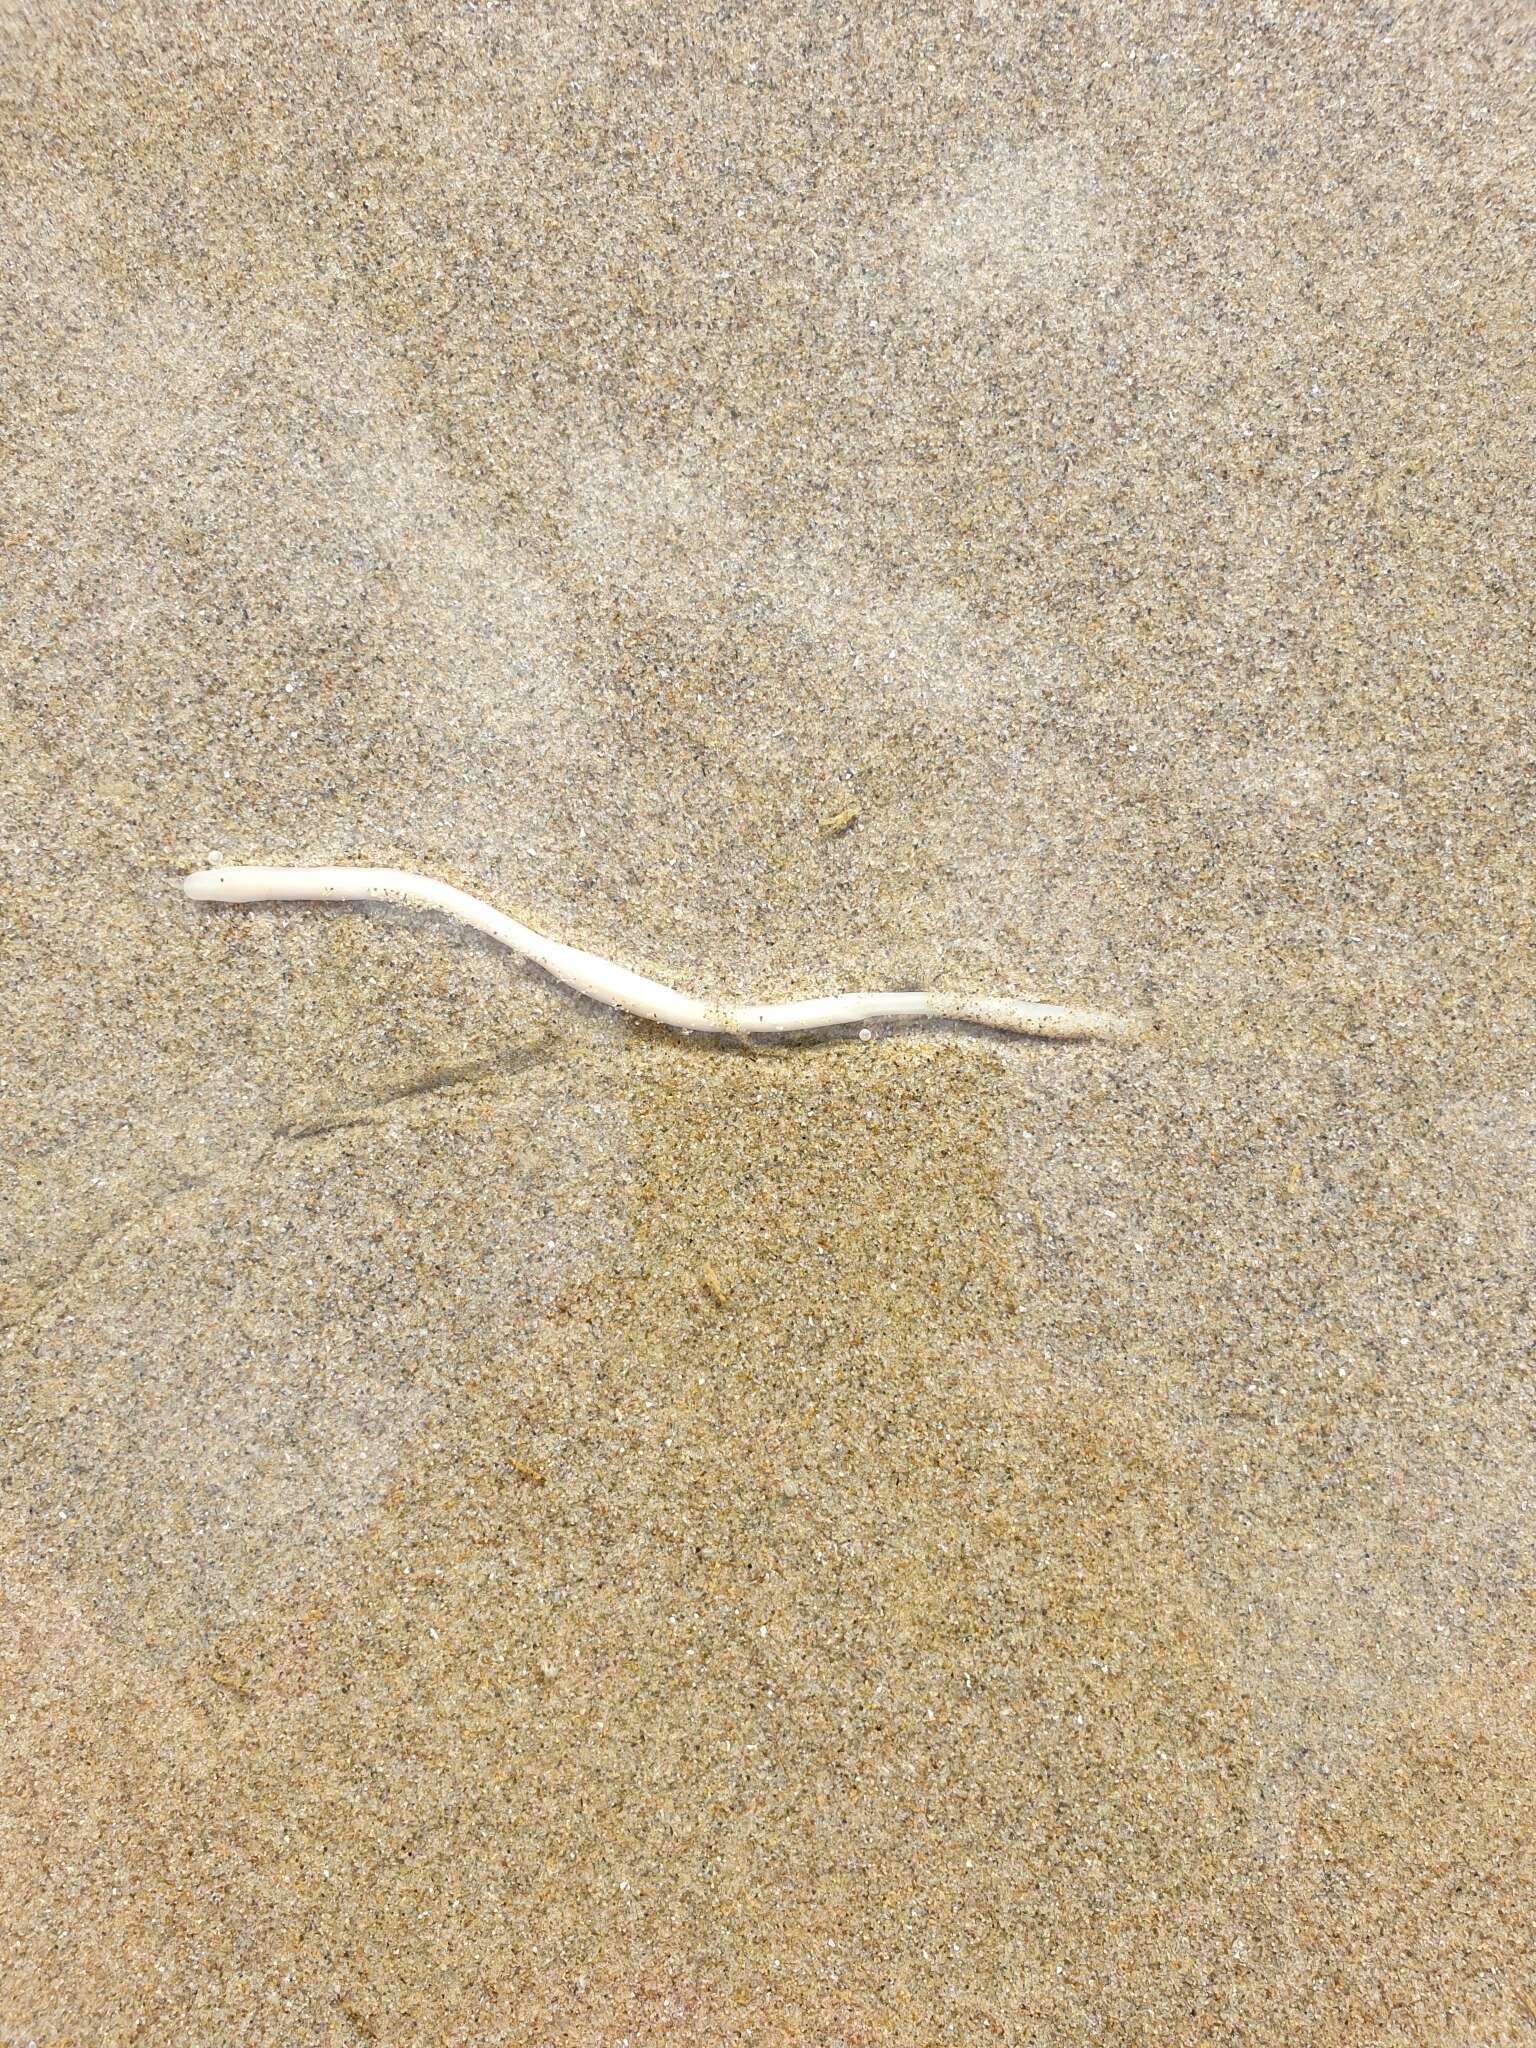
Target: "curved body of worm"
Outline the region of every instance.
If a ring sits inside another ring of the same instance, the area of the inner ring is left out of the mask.
[[[198,902],[236,904],[276,901],[383,902],[443,913],[497,940],[575,990],[624,1011],[676,1029],[742,1037],[794,1035],[883,1020],[944,1019],[1057,1040],[1124,1039],[1140,1035],[1140,1019],[1111,1012],[998,997],[978,997],[906,991],[860,992],[774,1004],[725,1006],[703,1002],[580,949],[546,937],[449,884],[394,869],[336,867],[290,868],[243,866],[198,871],[185,878],[184,894]]]

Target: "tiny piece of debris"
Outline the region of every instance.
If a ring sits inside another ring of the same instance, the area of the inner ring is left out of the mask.
[[[847,832],[857,821],[860,814],[858,806],[849,806],[822,819],[818,828],[818,835],[822,842],[838,837]]]

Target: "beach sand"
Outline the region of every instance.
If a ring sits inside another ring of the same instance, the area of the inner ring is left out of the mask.
[[[1536,2040],[1536,1104],[1533,1050],[1532,103],[1526,9],[806,8],[87,6],[66,0],[4,24],[5,202],[0,1315],[0,2043],[328,2044],[1485,2044]],[[187,904],[184,872],[234,862],[394,864],[458,883],[533,925],[701,995],[754,999],[921,985],[1151,1010],[1143,1043],[1068,1047],[934,1028],[757,1052],[613,1016],[444,922],[400,912]]]

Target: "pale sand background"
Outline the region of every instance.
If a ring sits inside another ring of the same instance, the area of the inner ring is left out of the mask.
[[[1516,2043],[1536,2040],[1536,1495],[1531,891],[1533,18],[1528,8],[1169,10],[610,8],[12,6],[4,33],[4,1304],[0,1351],[0,2038],[6,2043]],[[627,1026],[427,919],[313,911],[197,912],[174,884],[210,859],[394,861],[453,879],[562,935],[699,990],[758,996],[902,979],[1156,1007],[1163,1028],[1144,1048],[1055,1050],[940,1031],[754,1059]]]

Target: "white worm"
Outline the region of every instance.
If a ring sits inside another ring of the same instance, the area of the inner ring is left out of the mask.
[[[453,886],[398,870],[342,867],[286,868],[247,866],[199,871],[184,879],[184,894],[198,902],[249,903],[266,901],[383,902],[442,912],[508,946],[571,988],[626,1012],[678,1029],[738,1036],[795,1034],[879,1020],[927,1018],[947,1019],[1058,1040],[1123,1039],[1139,1035],[1138,1019],[1102,1011],[994,997],[969,997],[917,992],[860,992],[777,1004],[728,1006],[707,1004],[575,947],[545,937]]]

